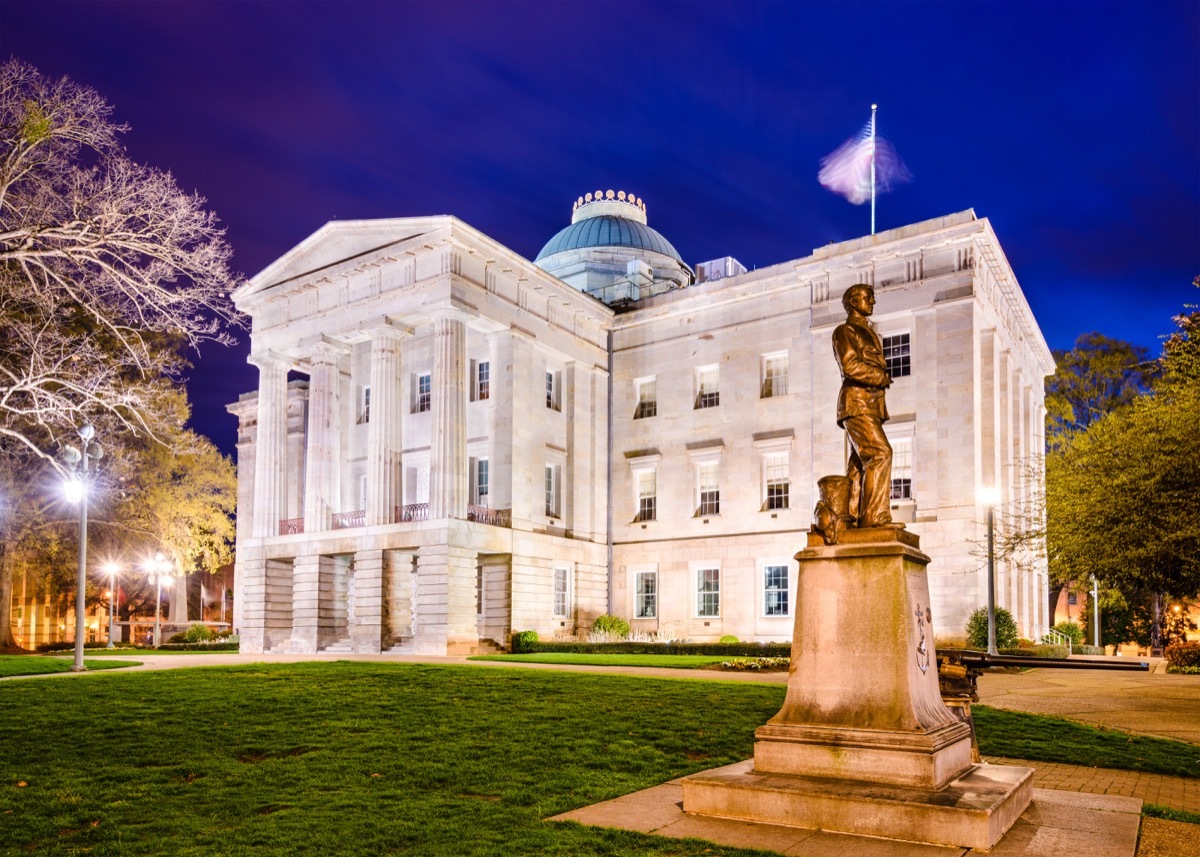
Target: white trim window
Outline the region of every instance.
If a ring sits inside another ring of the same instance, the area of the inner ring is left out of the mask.
[[[720,515],[720,500],[719,461],[706,461],[698,463],[697,470],[697,509],[696,516]]]
[[[471,491],[471,501],[473,505],[489,507],[489,482],[490,476],[488,459],[483,457],[470,459]]]
[[[634,609],[633,614],[635,619],[657,619],[658,589],[658,574],[656,570],[644,570],[634,572]]]
[[[544,472],[545,502],[545,513],[548,518],[561,518],[561,466],[553,463],[546,463]]]
[[[781,510],[789,508],[790,496],[789,457],[787,451],[764,453],[763,461],[764,510]]]
[[[696,395],[694,409],[701,409],[715,407],[720,405],[719,382],[719,366],[715,364],[710,366],[698,367],[696,371]]]
[[[720,616],[720,569],[714,566],[696,567],[696,618],[712,618]]]
[[[490,362],[486,360],[472,361],[472,378],[471,401],[484,401],[490,399]]]
[[[654,521],[657,517],[657,473],[655,469],[641,469],[634,472],[637,494],[637,514],[635,521],[639,522]]]
[[[554,618],[565,618],[569,615],[570,595],[570,569],[565,567],[554,567],[553,572],[553,603],[552,614]]]
[[[786,351],[762,355],[762,367],[761,398],[771,398],[786,395],[788,390],[788,355]]]
[[[547,369],[545,374],[546,382],[546,407],[552,410],[561,411],[561,374],[560,372]]]
[[[363,424],[368,423],[370,419],[371,389],[370,385],[364,385],[360,388],[359,401],[359,416],[358,423]]]
[[[412,413],[424,413],[431,411],[432,383],[432,374],[427,372],[414,375],[413,404]]]
[[[636,398],[637,402],[633,419],[640,419],[657,416],[657,398],[656,377],[650,377],[635,380]]]
[[[889,442],[892,447],[892,464],[890,500],[913,500],[912,484],[913,468],[913,437],[909,436],[889,437]]]
[[[763,617],[785,617],[790,615],[789,569],[786,564],[774,563],[762,565],[763,595]]]
[[[906,332],[882,337],[882,344],[887,373],[890,378],[896,378],[911,375],[911,361],[910,334]]]

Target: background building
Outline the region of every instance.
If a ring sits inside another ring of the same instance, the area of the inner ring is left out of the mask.
[[[844,471],[845,441],[833,415],[840,380],[829,339],[844,316],[839,297],[854,282],[873,283],[878,301],[874,318],[893,368],[888,433],[895,449],[893,515],[919,534],[929,555],[935,629],[943,636],[961,635],[966,615],[985,601],[981,488],[997,485],[1006,504],[1029,505],[1033,488],[1026,473],[1043,455],[1043,377],[1053,371],[1052,358],[990,226],[970,211],[819,249],[808,257],[751,272],[730,258],[700,264],[701,280],[648,221],[640,198],[610,191],[579,198],[570,224],[531,263],[453,217],[330,223],[242,287],[233,298],[252,318],[252,361],[260,368],[260,388],[229,407],[240,420],[236,619],[244,650],[467,652],[505,643],[514,630],[533,629],[545,636],[579,634],[606,610],[630,618],[637,628],[677,638],[789,639],[798,551],[810,524],[817,477]],[[1036,636],[1048,624],[1045,558],[1021,555],[999,565],[998,602],[1014,613],[1024,636]]]

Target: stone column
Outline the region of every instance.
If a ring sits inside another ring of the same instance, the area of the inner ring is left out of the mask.
[[[286,475],[285,467],[286,434],[287,364],[262,354],[250,356],[249,362],[258,367],[260,372],[257,411],[257,421],[251,531],[253,538],[263,538],[279,535],[280,511],[285,508]]]
[[[404,334],[395,328],[384,326],[374,331],[371,344],[370,383],[371,398],[367,444],[367,475],[366,520],[367,525],[391,524],[395,519],[395,507],[401,504],[403,392],[401,351]]]
[[[266,634],[267,569],[265,559],[244,560],[239,557],[235,565],[235,575],[241,591],[241,598],[237,605],[239,612],[237,618],[241,652],[257,654],[265,652]]]
[[[306,459],[305,510],[305,532],[310,533],[328,530],[332,525],[332,516],[339,502],[340,424],[340,371],[337,364],[345,349],[333,343],[319,342],[312,349]]]
[[[432,420],[430,466],[430,519],[465,518],[469,487],[466,450],[466,408],[467,400],[465,339],[466,333],[465,316],[455,310],[441,310],[434,315],[432,398]]]
[[[384,628],[384,587],[389,571],[386,552],[382,550],[366,550],[355,553],[353,562],[354,574],[354,603],[349,624],[349,634],[353,651],[357,653],[377,653],[381,651]]]
[[[294,653],[313,653],[317,652],[320,620],[320,586],[322,569],[329,574],[330,558],[317,555],[297,557],[294,564],[292,598],[292,629],[290,651]]]
[[[478,651],[478,632],[476,598],[477,553],[469,548],[443,543],[422,548],[417,557],[417,571],[413,634],[414,652],[422,654],[472,654]]]

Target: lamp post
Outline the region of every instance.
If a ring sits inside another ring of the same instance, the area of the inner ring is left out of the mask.
[[[1092,579],[1093,635],[1093,646],[1097,647],[1101,646],[1101,638],[1100,627],[1101,617],[1099,600],[1098,595],[1098,580],[1093,574]]]
[[[153,641],[156,649],[160,645],[161,621],[161,590],[165,578],[169,585],[170,577],[165,574],[171,567],[170,563],[164,558],[162,553],[158,552],[153,559],[149,560],[145,563],[145,568],[156,581],[156,604]]]
[[[80,672],[85,670],[83,659],[84,648],[86,596],[86,561],[87,539],[88,483],[89,461],[98,461],[103,455],[102,447],[94,441],[95,429],[89,422],[78,429],[82,450],[69,445],[64,448],[63,454],[68,467],[78,473],[78,477],[68,481],[68,499],[73,501],[77,498],[80,505],[78,565],[77,576],[75,644],[72,671]]]
[[[110,598],[109,619],[108,640],[106,648],[111,649],[115,648],[114,640],[115,615],[116,609],[115,605],[116,597],[115,577],[118,569],[117,564],[109,562],[105,565],[104,570],[108,573],[110,584]]]
[[[985,488],[981,493],[981,499],[987,508],[987,597],[988,639],[987,653],[994,656],[998,655],[996,640],[995,599],[994,525],[994,514],[995,506],[998,500],[998,491],[994,488]]]

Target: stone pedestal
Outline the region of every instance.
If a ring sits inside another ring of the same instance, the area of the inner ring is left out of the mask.
[[[1032,770],[971,764],[970,729],[945,707],[940,697],[925,568],[929,561],[915,535],[894,527],[846,531],[837,545],[825,546],[819,536],[810,535],[808,547],[795,556],[799,564],[795,628],[787,695],[782,709],[757,731],[753,763],[695,775],[683,781],[684,811],[705,815],[977,848],[991,847],[1026,807],[1032,795]]]

